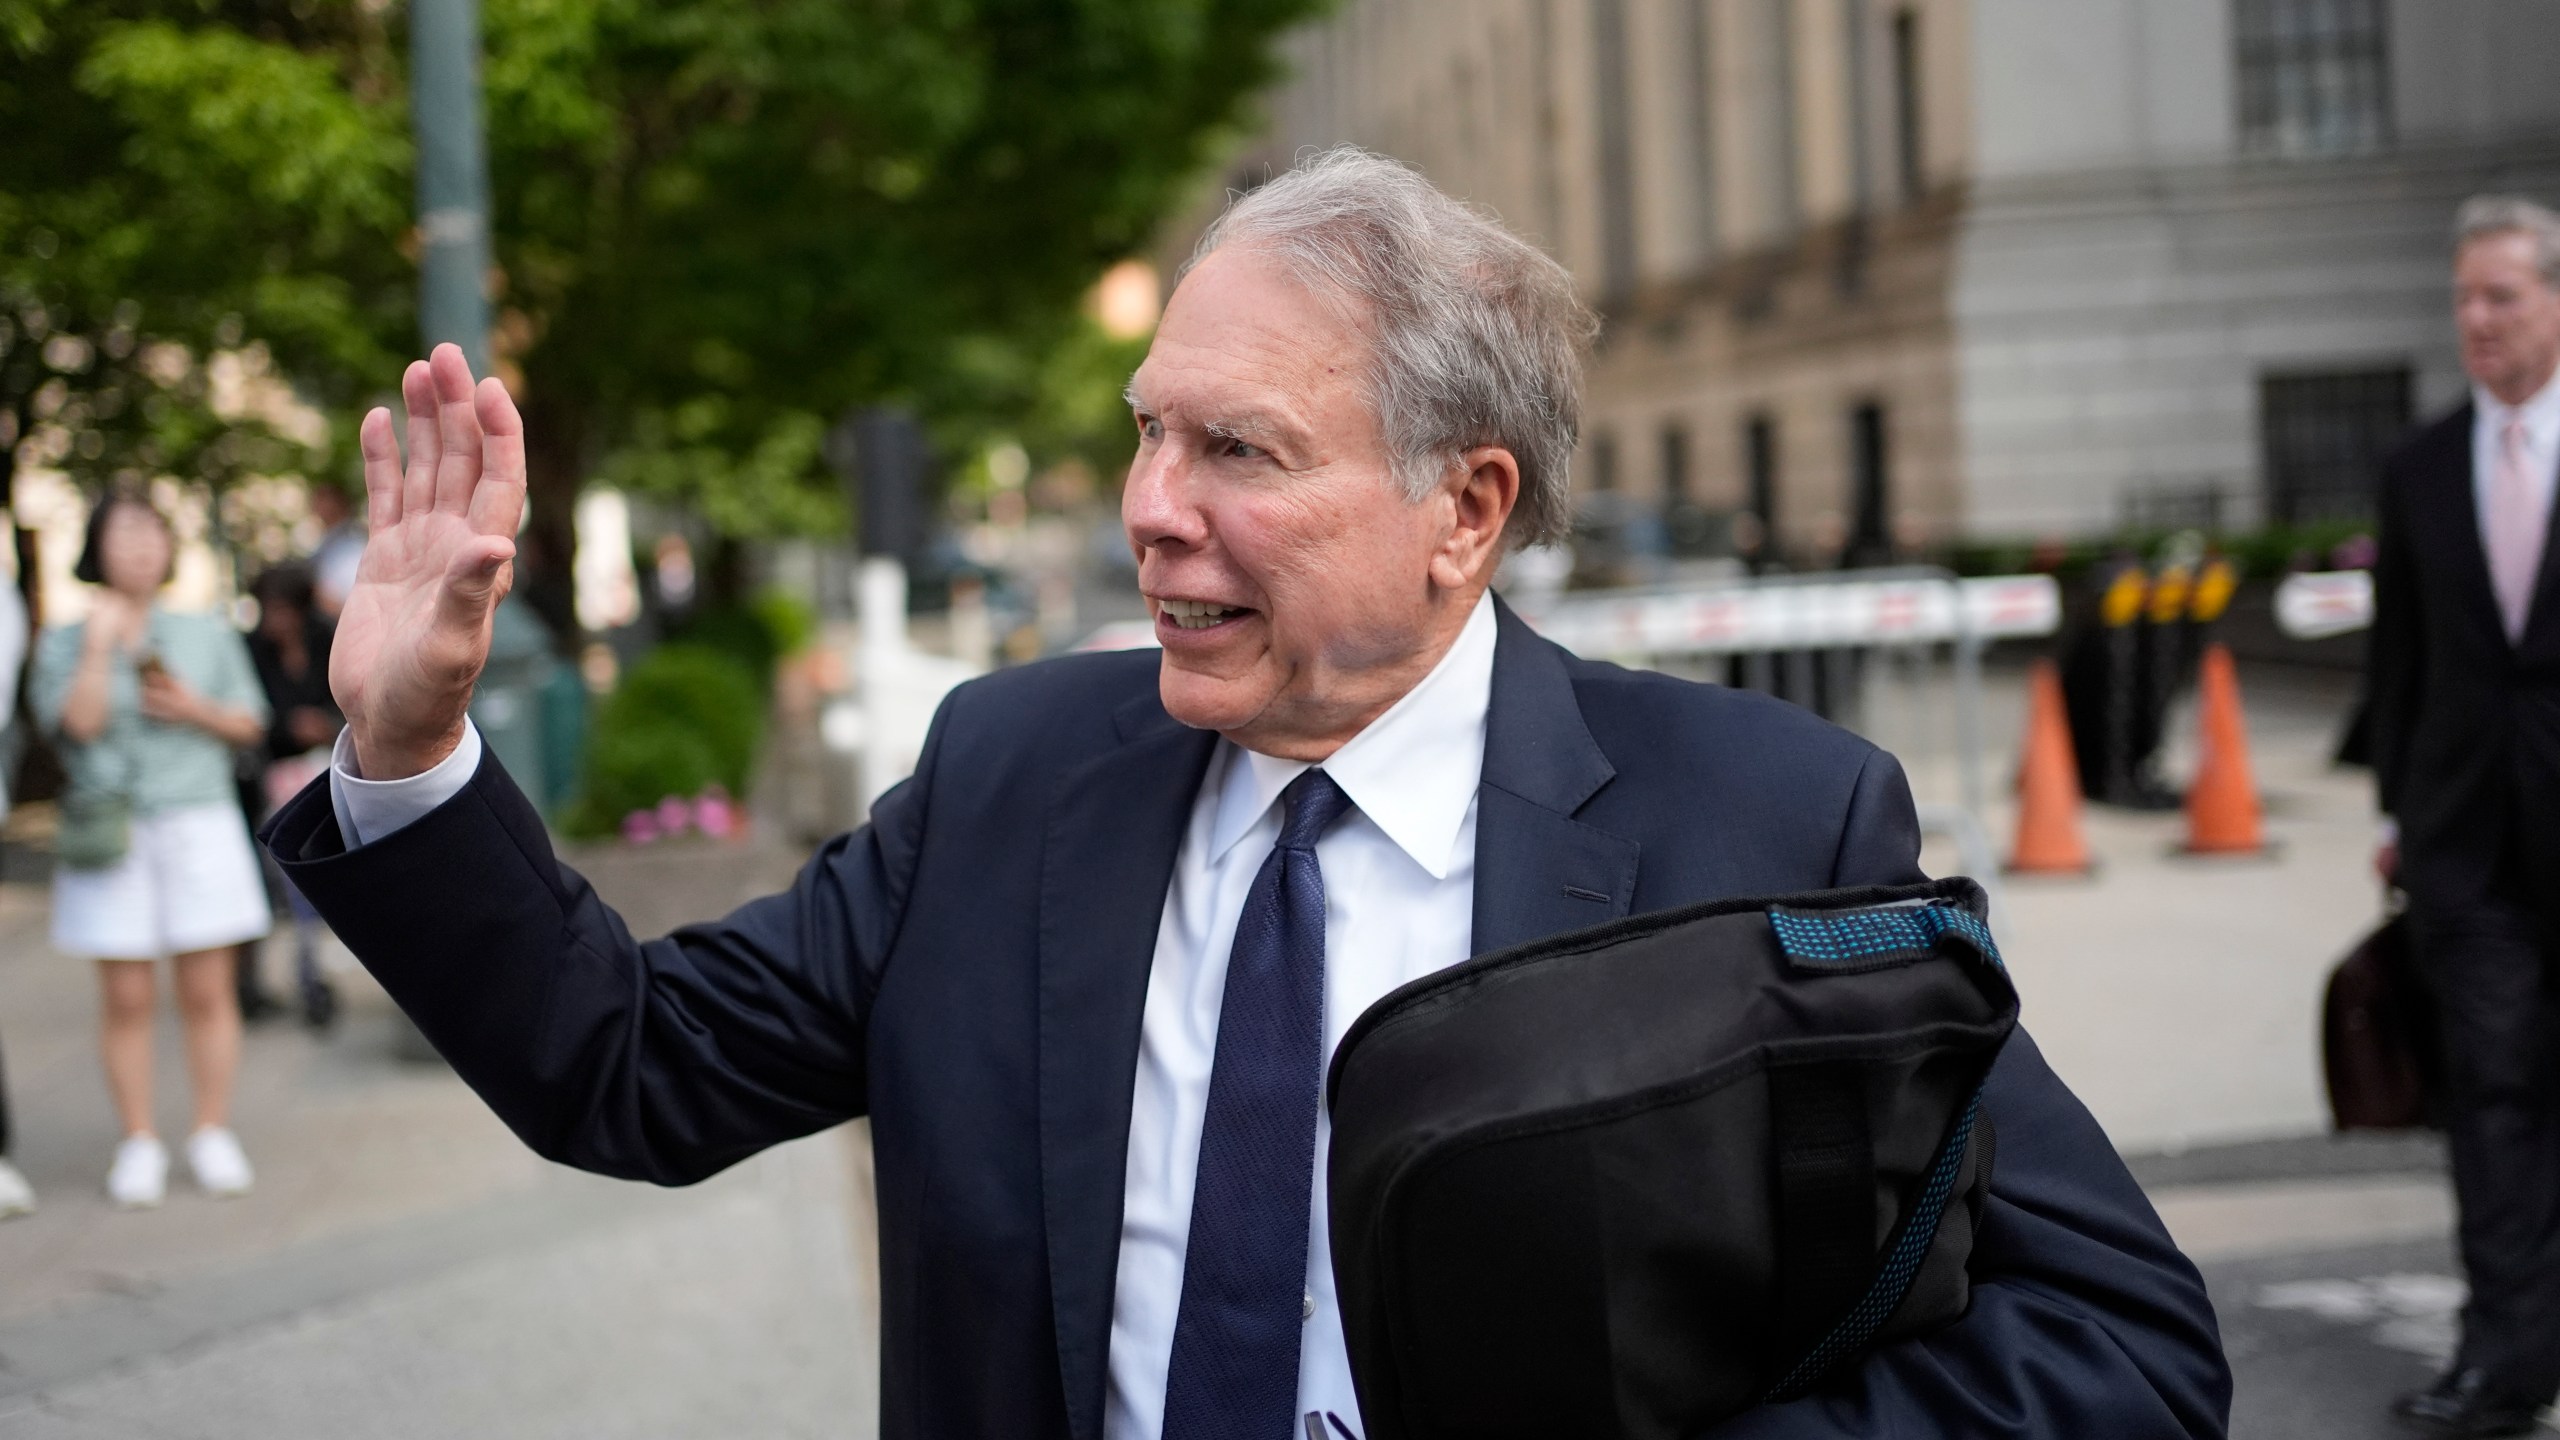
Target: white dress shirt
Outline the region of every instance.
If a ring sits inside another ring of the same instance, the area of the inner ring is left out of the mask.
[[[2491,489],[2499,460],[2504,428],[2511,419],[2522,419],[2526,475],[2535,488],[2537,508],[2547,519],[2560,478],[2560,369],[2537,393],[2515,406],[2505,405],[2483,388],[2473,387],[2475,418],[2472,437],[2472,470],[2475,510],[2485,553],[2494,552],[2495,540],[2491,533]]]
[[[1105,1440],[1159,1440],[1195,1183],[1228,959],[1248,890],[1279,836],[1281,791],[1309,765],[1275,759],[1222,742],[1201,785],[1174,867],[1152,962],[1135,1079],[1109,1363]],[[1476,812],[1495,647],[1495,619],[1489,596],[1481,600],[1448,653],[1422,682],[1321,765],[1355,806],[1316,845],[1326,898],[1325,1057],[1365,1008],[1400,985],[1467,959],[1471,951]],[[1325,1168],[1330,1118],[1318,1119],[1297,1414],[1331,1410],[1357,1426],[1357,1410],[1329,1259]]]
[[[1308,764],[1274,759],[1221,741],[1193,804],[1167,892],[1148,984],[1134,1087],[1109,1365],[1105,1440],[1159,1440],[1226,969],[1247,891],[1279,835],[1279,794]],[[1490,595],[1481,598],[1453,645],[1427,677],[1322,764],[1354,805],[1316,846],[1326,897],[1325,1056],[1365,1008],[1402,984],[1465,960],[1471,954],[1476,814],[1497,635]],[[1330,1262],[1325,1169],[1330,1119],[1320,1114],[1316,1141],[1297,1414],[1331,1411],[1356,1425],[1357,1410]],[[479,763],[481,737],[468,726],[457,752],[422,775],[383,783],[359,779],[350,742],[342,733],[331,774],[333,809],[350,846],[380,840],[460,792]]]

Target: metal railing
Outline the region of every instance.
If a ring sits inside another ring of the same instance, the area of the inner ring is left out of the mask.
[[[1995,883],[2000,863],[1981,819],[1987,798],[1982,667],[1985,649],[1998,638],[2049,636],[2060,627],[2062,598],[2053,577],[2040,575],[1963,578],[1941,568],[1915,566],[1641,589],[1511,596],[1513,606],[1539,632],[1582,655],[1768,691],[1804,702],[1902,755],[1908,768],[1925,748],[1928,673],[1945,657],[1956,801],[1919,805],[1922,828],[1952,841],[1966,870]],[[1866,685],[1878,672],[1890,674],[1904,690],[1897,735],[1885,735],[1865,699]]]

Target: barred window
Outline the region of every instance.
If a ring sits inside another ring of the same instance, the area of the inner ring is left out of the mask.
[[[2388,16],[2386,0],[2236,0],[2235,17],[2241,146],[2250,153],[2284,156],[2345,154],[2372,150],[2389,143],[2391,127],[2387,33]]]
[[[2360,371],[2263,376],[2260,385],[2260,416],[2267,509],[2270,519],[2292,524],[2370,518],[2382,460],[2407,430],[2412,416],[2412,372],[2406,366]]]

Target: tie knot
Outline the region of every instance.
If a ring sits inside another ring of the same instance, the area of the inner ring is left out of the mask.
[[[1325,832],[1351,806],[1348,797],[1322,769],[1309,769],[1285,788],[1281,797],[1286,807],[1278,847],[1286,849],[1312,849]]]

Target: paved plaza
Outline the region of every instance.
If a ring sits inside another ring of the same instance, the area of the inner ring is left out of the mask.
[[[690,1190],[665,1192],[572,1174],[532,1158],[443,1067],[399,1059],[390,1004],[360,971],[346,976],[348,1020],[325,1040],[280,1023],[251,1032],[238,1125],[261,1171],[254,1196],[214,1203],[179,1185],[156,1213],[112,1213],[98,1190],[114,1129],[93,1054],[94,986],[85,968],[46,951],[43,886],[17,868],[0,878],[0,1032],[21,1130],[20,1159],[45,1201],[37,1217],[0,1225],[0,1437],[321,1437],[858,1436],[871,1432],[870,1256],[863,1227],[868,1152],[857,1126],[784,1147]],[[2379,1406],[2437,1363],[2458,1301],[2440,1153],[2425,1137],[2325,1138],[2317,1068],[2317,999],[2328,966],[2377,916],[2368,782],[2327,764],[2348,696],[2340,676],[2263,668],[2245,673],[2254,753],[2277,848],[2271,859],[2205,862],[2175,855],[2179,816],[2092,812],[2087,823],[2103,866],[2092,880],[2006,881],[1995,917],[2037,1040],[2114,1136],[2211,1283],[2240,1380],[2234,1432],[2247,1440],[2388,1435]],[[688,844],[598,857],[594,876],[643,933],[716,911],[785,880],[797,857],[775,843],[737,847]],[[2005,769],[2020,709],[2017,676],[1994,673],[1989,751]],[[173,1025],[164,1033],[163,1126],[176,1134],[184,1115]],[[1946,756],[1913,744],[1912,770],[1925,799],[1952,784]],[[1955,868],[1951,847],[1936,841],[1932,869]]]

